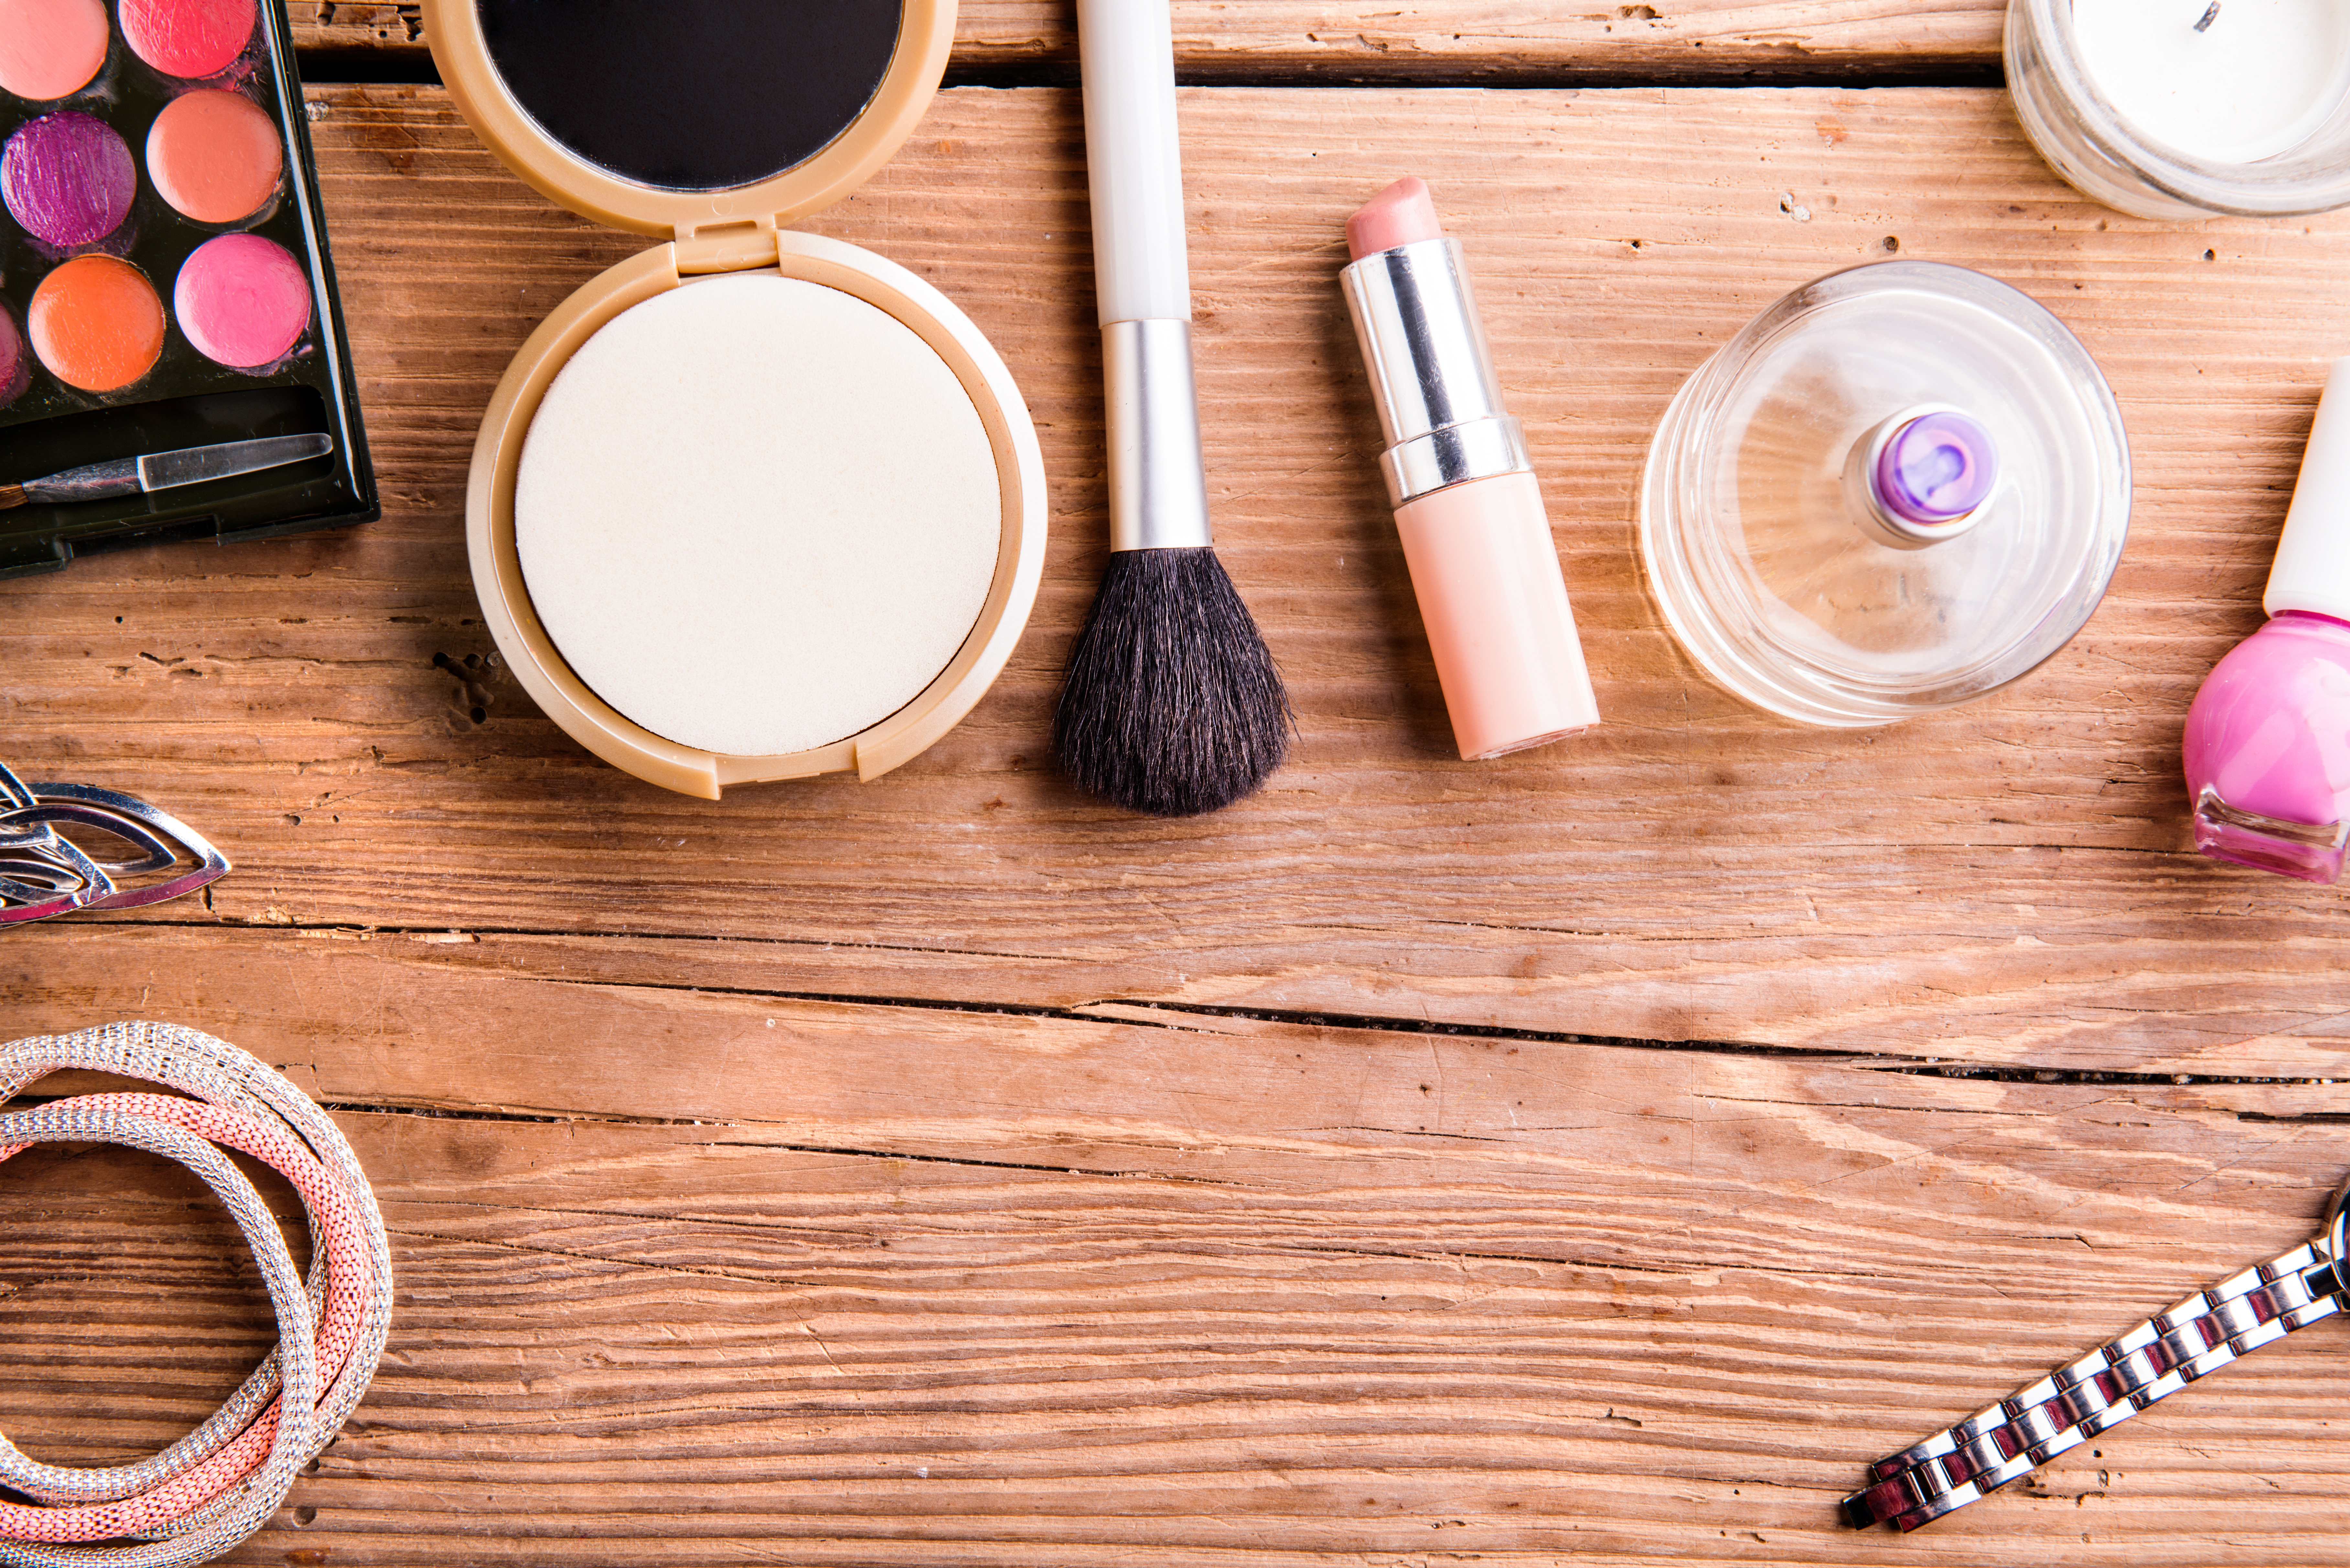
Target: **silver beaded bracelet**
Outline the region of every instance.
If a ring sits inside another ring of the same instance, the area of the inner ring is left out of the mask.
[[[1964,1421],[1868,1467],[1869,1484],[1843,1500],[1844,1519],[1856,1528],[1889,1522],[1905,1532],[1918,1528],[2032,1471],[2053,1458],[2126,1420],[2166,1396],[2298,1328],[2344,1312],[2350,1303],[2350,1182],[2334,1195],[2317,1235],[2292,1251],[2199,1293]]]

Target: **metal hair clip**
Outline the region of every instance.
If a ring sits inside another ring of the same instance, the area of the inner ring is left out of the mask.
[[[2288,1333],[2350,1308],[2350,1181],[2334,1194],[2320,1231],[2309,1242],[2194,1296],[1975,1416],[1869,1468],[1869,1485],[1843,1501],[1845,1521],[1856,1528],[1887,1521],[1908,1532],[2025,1475],[2056,1455],[2121,1423],[2162,1397]]]
[[[0,927],[34,921],[83,909],[130,909],[174,898],[206,886],[231,869],[230,863],[216,848],[175,818],[134,797],[93,786],[47,783],[26,785],[0,763]],[[134,852],[127,858],[99,858],[86,846],[101,835]],[[59,831],[60,825],[82,830],[78,844]]]

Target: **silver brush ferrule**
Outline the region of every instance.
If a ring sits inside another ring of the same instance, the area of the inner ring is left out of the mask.
[[[1207,547],[1212,541],[1207,505],[1189,321],[1175,318],[1121,320],[1102,327],[1112,551]]]
[[[1506,412],[1459,242],[1441,238],[1413,243],[1364,257],[1342,270],[1341,284],[1370,379],[1388,447],[1380,461],[1391,501],[1397,506],[1449,485],[1533,469],[1520,422]]]

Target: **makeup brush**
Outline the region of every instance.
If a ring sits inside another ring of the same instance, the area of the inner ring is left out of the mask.
[[[334,448],[334,437],[321,433],[255,439],[114,460],[54,472],[44,477],[0,486],[0,511],[27,504],[62,504],[139,492],[151,492],[225,478],[276,467],[330,453]]]
[[[1080,0],[1078,7],[1087,155],[1105,372],[1112,552],[1093,611],[1072,652],[1055,718],[1055,747],[1064,768],[1083,789],[1137,813],[1176,818],[1217,810],[1253,793],[1284,760],[1294,719],[1283,684],[1256,625],[1211,549],[1191,347],[1191,305],[1168,0]]]

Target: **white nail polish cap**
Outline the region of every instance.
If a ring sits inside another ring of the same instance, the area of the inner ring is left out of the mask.
[[[2334,361],[2307,446],[2293,501],[2264,595],[2263,607],[2271,617],[2290,610],[2311,612],[2350,622],[2350,357]]]

